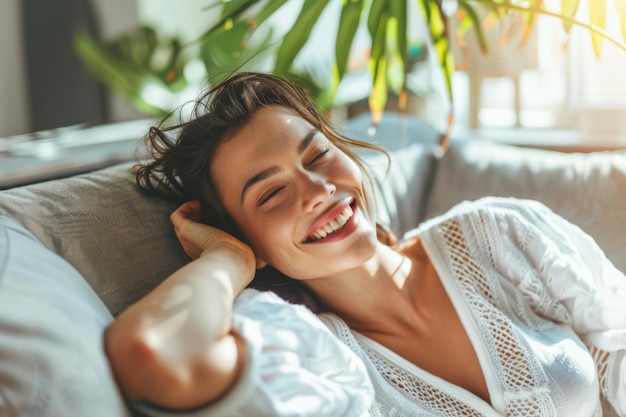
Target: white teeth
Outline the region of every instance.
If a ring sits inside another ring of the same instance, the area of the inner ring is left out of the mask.
[[[338,229],[342,227],[349,221],[353,214],[353,209],[349,206],[347,206],[342,213],[339,214],[336,218],[332,220],[315,231],[312,235],[315,240],[319,240],[324,238]]]
[[[328,235],[329,234],[325,232],[327,231],[322,230],[321,232],[317,232],[313,233],[313,236],[315,236],[315,239],[319,240],[326,237],[326,235]]]

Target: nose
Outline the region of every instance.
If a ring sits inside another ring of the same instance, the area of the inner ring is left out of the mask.
[[[300,177],[303,207],[306,212],[310,212],[328,200],[336,191],[336,186],[331,182],[326,177],[310,171],[306,171],[301,173]]]

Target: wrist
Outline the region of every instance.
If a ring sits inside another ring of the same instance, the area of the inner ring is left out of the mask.
[[[219,260],[220,263],[229,274],[234,281],[235,279],[239,291],[246,287],[252,280],[256,272],[256,259],[253,251],[249,246],[240,242],[233,242],[225,241],[209,250],[205,250],[200,256],[200,258],[210,258],[215,260]]]

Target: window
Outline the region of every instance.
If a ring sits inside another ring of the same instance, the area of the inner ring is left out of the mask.
[[[575,26],[567,36],[560,20],[546,16],[539,16],[533,34],[520,49],[520,35],[514,36],[504,45],[499,44],[493,39],[500,39],[512,21],[500,22],[489,30],[495,33],[490,42],[491,54],[483,57],[478,50],[472,31],[466,36],[470,59],[476,67],[463,68],[463,55],[456,51],[456,58],[460,65],[454,79],[457,100],[455,107],[458,123],[471,127],[501,127],[550,128],[578,130],[590,138],[626,134],[626,121],[621,121],[626,113],[626,52],[605,39],[600,59],[595,57],[588,30]],[[623,40],[614,12],[607,15],[607,31],[618,40]],[[584,21],[587,11],[582,3],[577,18]],[[547,2],[547,6],[553,10],[559,2]],[[508,73],[499,67],[504,66]]]

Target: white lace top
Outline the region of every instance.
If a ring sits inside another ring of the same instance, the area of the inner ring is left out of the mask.
[[[250,415],[344,416],[361,414],[373,416],[549,416],[589,417],[602,415],[602,403],[606,401],[604,414],[626,416],[626,278],[610,263],[592,240],[578,228],[553,213],[540,203],[510,199],[489,198],[470,203],[463,203],[444,215],[430,220],[405,237],[420,237],[469,336],[479,359],[489,390],[491,405],[467,391],[421,369],[376,342],[350,330],[342,320],[329,313],[318,317],[365,365],[369,379],[366,383],[357,375],[365,370],[356,365],[344,351],[334,346],[335,352],[343,352],[341,358],[327,356],[332,367],[322,367],[311,377],[313,381],[331,379],[336,385],[325,390],[313,390],[293,384],[308,384],[307,378],[291,379],[280,387],[291,386],[288,394],[265,390],[268,396],[275,395],[305,404],[314,401],[336,411],[322,414],[303,406],[296,414],[273,409],[274,414],[264,412],[266,400],[256,401],[250,396],[239,396],[240,402],[252,401],[256,411]],[[262,323],[275,323],[273,316],[258,309],[248,319]],[[233,391],[252,386],[261,387],[257,379],[245,376]],[[284,357],[276,354],[271,370],[280,373]],[[335,343],[324,336],[323,348],[312,349],[318,354]],[[299,338],[309,331],[294,323],[294,327]],[[367,398],[370,382],[373,386],[376,399]],[[290,364],[307,364],[301,357]],[[200,414],[192,415],[243,415],[243,414]],[[234,401],[231,394],[224,401]],[[275,331],[283,331],[278,323]],[[272,333],[267,326],[265,336]],[[257,369],[261,375],[269,372]]]
[[[313,313],[304,306],[289,304],[274,293],[245,289],[238,297],[233,307],[233,329],[243,336],[246,343],[246,363],[236,385],[221,399],[207,406],[184,412],[168,410],[144,403],[131,405],[147,416],[174,416],[197,417],[213,416],[234,417],[352,417],[369,416],[368,410],[374,399],[372,384],[363,363],[342,343],[335,337]]]

